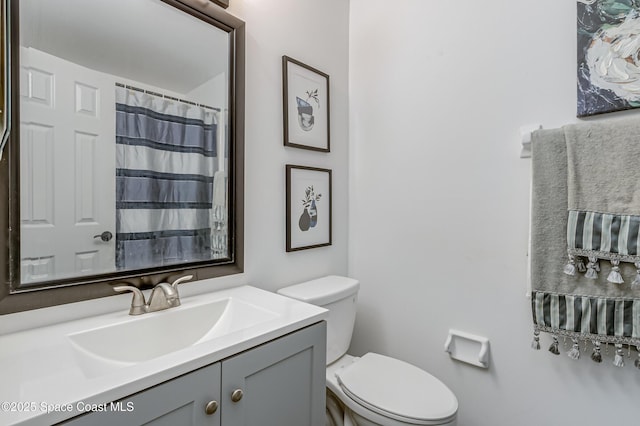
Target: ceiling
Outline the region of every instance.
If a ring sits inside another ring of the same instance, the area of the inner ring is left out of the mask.
[[[144,83],[170,91],[186,94],[229,68],[229,39],[226,32],[158,0],[20,0],[20,45],[27,47],[32,47],[92,69]]]

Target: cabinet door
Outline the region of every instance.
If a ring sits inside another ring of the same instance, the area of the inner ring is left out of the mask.
[[[326,322],[321,322],[225,360],[222,364],[222,426],[325,426],[325,395],[326,347]],[[231,398],[235,391],[236,399],[239,395],[238,390],[242,392],[242,398],[236,402]]]
[[[206,405],[211,401],[220,402],[220,362],[200,369],[113,403],[106,404],[107,411],[98,411],[77,417],[61,424],[77,426],[85,425],[98,426],[128,425],[179,426],[201,425],[220,426],[220,408],[208,416],[205,411]]]

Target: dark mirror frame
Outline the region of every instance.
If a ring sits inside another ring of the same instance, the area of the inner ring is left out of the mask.
[[[230,167],[230,177],[229,204],[231,208],[229,236],[232,249],[231,260],[224,263],[200,262],[141,270],[117,272],[106,274],[46,282],[41,288],[20,289],[20,215],[19,126],[19,59],[18,0],[2,0],[2,7],[9,9],[6,18],[2,22],[2,57],[9,60],[2,64],[3,76],[9,73],[8,83],[0,88],[0,95],[6,91],[10,109],[1,112],[9,117],[10,125],[8,139],[0,165],[0,315],[114,295],[112,284],[125,282],[140,288],[148,288],[160,282],[187,274],[193,274],[195,280],[224,276],[243,272],[244,262],[244,109],[245,87],[245,23],[210,3],[205,5],[199,0],[161,0],[183,11],[228,32],[230,36],[230,58],[231,70],[229,94],[231,118],[229,124],[231,162]]]
[[[229,0],[210,0],[214,3],[226,9],[227,8],[229,7]]]

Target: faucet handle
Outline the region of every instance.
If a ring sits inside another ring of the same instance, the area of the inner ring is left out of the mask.
[[[117,292],[124,292],[131,291],[133,294],[129,315],[138,315],[146,313],[146,303],[144,295],[141,290],[136,287],[129,285],[118,285],[113,287],[113,290]]]
[[[178,284],[188,281],[192,279],[193,279],[193,275],[186,275],[175,280],[171,285],[174,289],[177,289]]]

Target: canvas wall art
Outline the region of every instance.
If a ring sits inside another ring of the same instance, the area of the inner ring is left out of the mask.
[[[581,117],[640,107],[640,0],[577,0],[577,46],[578,50],[577,65],[577,115]]]

